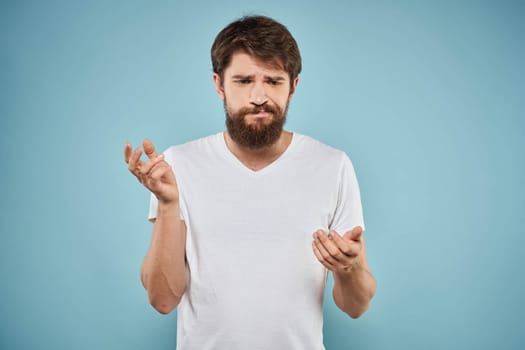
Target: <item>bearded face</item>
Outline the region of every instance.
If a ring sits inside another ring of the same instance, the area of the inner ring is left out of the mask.
[[[226,125],[228,133],[233,140],[241,146],[251,149],[259,149],[271,146],[277,142],[283,130],[283,127],[286,121],[286,114],[288,107],[288,102],[283,111],[278,105],[273,106],[267,103],[260,105],[255,105],[251,107],[245,107],[238,110],[233,110],[229,106],[225,97],[224,100],[224,105],[226,116]],[[252,123],[248,124],[245,117],[250,114],[257,114],[265,111],[269,116],[255,120]]]

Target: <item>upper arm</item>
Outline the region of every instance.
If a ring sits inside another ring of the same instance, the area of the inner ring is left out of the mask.
[[[342,151],[337,177],[336,199],[334,212],[330,223],[329,228],[334,230],[341,234],[343,234],[357,226],[360,226],[365,229],[361,199],[359,186],[352,162],[346,154]]]

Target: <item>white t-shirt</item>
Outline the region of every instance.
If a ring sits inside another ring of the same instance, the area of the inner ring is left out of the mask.
[[[187,289],[178,307],[177,350],[320,350],[324,349],[322,330],[322,304],[327,271],[317,260],[312,249],[313,233],[318,229],[333,229],[342,234],[358,225],[364,227],[359,189],[351,161],[344,152],[334,149],[306,136],[295,133],[289,146],[279,159],[261,170],[255,172],[244,166],[228,149],[222,132],[214,135],[167,149],[164,157],[173,168],[177,180],[180,196],[180,213],[187,226],[186,256],[189,280]],[[155,218],[157,211],[157,199],[152,195],[149,218]]]

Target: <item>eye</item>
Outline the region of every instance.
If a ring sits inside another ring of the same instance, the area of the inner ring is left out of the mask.
[[[237,79],[235,82],[242,85],[250,84],[251,83],[251,79]]]
[[[272,80],[269,80],[267,81],[269,85],[273,86],[277,86],[281,84],[281,81],[270,79]]]

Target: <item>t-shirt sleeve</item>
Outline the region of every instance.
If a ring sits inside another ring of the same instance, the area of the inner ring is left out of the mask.
[[[158,201],[156,197],[153,193],[151,193],[150,198],[148,220],[152,222],[156,219],[158,211]],[[181,195],[179,193],[179,210],[180,220],[185,221],[187,216],[186,213],[186,207],[183,200]]]
[[[336,207],[332,221],[330,225],[330,229],[335,231],[342,235],[357,226],[361,226],[363,230],[365,229],[363,215],[359,186],[352,162],[347,155],[343,152],[338,178],[338,194]]]

